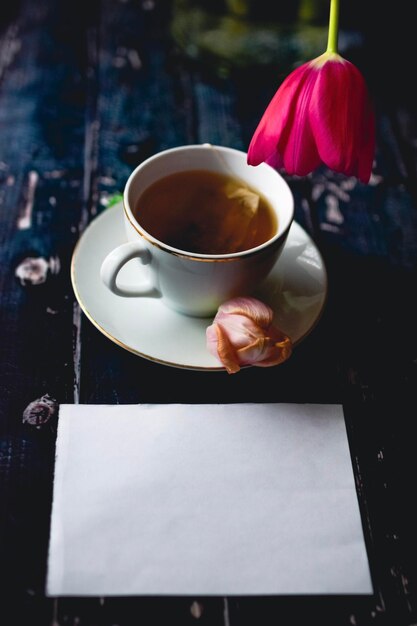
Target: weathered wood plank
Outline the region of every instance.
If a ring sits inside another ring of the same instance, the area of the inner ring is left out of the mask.
[[[55,619],[58,625],[77,624],[81,626],[106,625],[116,624],[120,626],[134,626],[141,622],[159,625],[175,622],[190,626],[197,624],[204,626],[223,623],[224,611],[224,604],[221,600],[217,601],[210,598],[171,598],[165,597],[154,598],[117,597],[113,598],[106,598],[60,599]]]
[[[78,11],[76,17],[68,2],[57,4],[43,0],[37,3],[23,2],[6,30],[6,55],[3,60],[0,85],[1,169],[0,184],[0,288],[2,295],[0,318],[2,333],[0,349],[0,400],[3,497],[9,506],[1,521],[1,559],[3,572],[7,572],[6,599],[12,604],[9,624],[50,623],[52,604],[43,597],[49,524],[57,410],[60,402],[71,402],[73,398],[72,334],[73,294],[69,278],[69,265],[73,247],[77,239],[83,200],[83,156],[85,125],[85,74],[87,66],[84,34],[89,17],[87,12]]]

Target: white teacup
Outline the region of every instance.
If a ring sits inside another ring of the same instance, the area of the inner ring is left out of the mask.
[[[127,241],[110,252],[101,265],[101,277],[106,286],[115,294],[122,297],[156,297],[170,307],[181,313],[193,316],[206,317],[214,315],[221,304],[232,297],[250,295],[267,275],[275,264],[285,244],[294,216],[294,202],[293,195],[286,181],[276,170],[264,163],[256,167],[247,164],[247,153],[235,149],[208,144],[184,146],[165,150],[145,160],[132,172],[126,184],[123,197],[125,226]],[[139,197],[150,185],[168,175],[191,170],[207,170],[237,178],[261,193],[275,213],[277,224],[276,234],[263,243],[244,251],[222,254],[205,254],[179,249],[159,240],[141,226],[139,216],[133,212]],[[118,274],[125,264],[135,258],[140,260],[137,270],[137,284],[129,286],[120,286],[117,281]]]

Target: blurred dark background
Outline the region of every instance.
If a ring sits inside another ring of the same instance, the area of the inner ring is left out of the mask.
[[[370,86],[378,95],[382,91],[387,97],[395,89],[397,102],[399,97],[414,98],[413,73],[415,58],[415,20],[413,14],[413,2],[402,0],[388,2],[356,0],[340,0],[340,50],[364,72]],[[146,9],[146,5],[152,5],[153,14],[160,14],[162,20],[170,14],[174,16],[182,10],[190,14],[195,10],[205,12],[210,16],[231,17],[241,23],[288,26],[295,25],[326,29],[330,4],[330,0],[289,0],[285,2],[272,2],[268,0],[134,0]],[[100,11],[100,0],[90,0],[79,8],[67,0],[56,0],[57,9],[71,28],[71,21],[84,20],[87,14]],[[21,5],[28,0],[5,0],[0,7],[0,31],[6,29],[20,13]],[[195,21],[184,26],[189,30],[183,37],[193,37],[192,28],[205,28],[200,22],[196,27]],[[196,54],[190,46],[186,53]],[[312,34],[306,29],[306,39]]]

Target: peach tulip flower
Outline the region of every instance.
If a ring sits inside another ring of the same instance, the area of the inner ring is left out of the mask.
[[[357,67],[341,56],[337,50],[339,0],[331,0],[328,45],[325,53],[295,69],[282,83],[265,111],[251,140],[248,151],[248,164],[257,166],[264,161],[277,169],[284,168],[288,174],[303,176],[315,170],[322,164],[337,172],[356,177],[365,184],[370,180],[375,148],[375,119],[373,105],[364,79]]]
[[[236,297],[222,304],[219,308],[211,326],[206,329],[207,346],[210,353],[214,355],[224,366],[229,374],[238,372],[242,366],[249,365],[265,367],[279,364],[289,358],[292,352],[292,343],[289,337],[273,324],[273,311],[268,305],[254,298],[248,297]]]

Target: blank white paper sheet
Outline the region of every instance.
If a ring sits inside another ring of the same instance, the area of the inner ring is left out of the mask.
[[[337,594],[369,594],[373,592],[344,419],[342,405],[241,403],[237,404],[105,405],[61,405],[59,412],[46,592],[49,596],[206,595]]]

